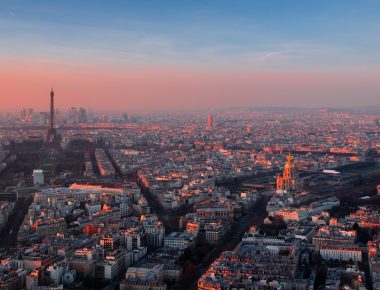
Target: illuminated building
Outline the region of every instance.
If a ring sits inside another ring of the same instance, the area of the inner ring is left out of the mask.
[[[300,186],[300,181],[298,175],[297,169],[294,163],[293,158],[290,153],[287,157],[287,161],[284,167],[283,174],[282,176],[278,176],[277,179],[277,191],[282,192],[296,191],[299,190]]]
[[[304,220],[308,218],[308,212],[307,210],[302,208],[298,209],[283,208],[285,209],[281,209],[273,213],[273,215],[281,217],[285,222],[295,221],[299,221]]]
[[[209,114],[208,117],[207,123],[207,127],[210,129],[213,128],[213,115]]]
[[[334,259],[332,260],[348,261],[361,262],[362,260],[362,250],[358,247],[335,246],[321,246],[320,249],[320,255],[321,255],[323,259],[327,260]]]
[[[102,239],[100,241],[100,245],[102,245],[105,249],[110,250],[114,250],[116,246],[117,247],[118,247],[120,243],[120,236],[118,235],[104,235]]]

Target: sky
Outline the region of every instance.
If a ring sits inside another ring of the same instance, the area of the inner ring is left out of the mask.
[[[48,108],[50,88],[55,88],[57,107],[64,108],[75,106],[91,107],[96,110],[132,111],[137,110],[209,110],[237,106],[353,107],[362,106],[380,106],[380,1],[374,0],[310,0],[184,1],[118,1],[36,0],[32,1],[0,0],[0,111],[29,107],[40,109]]]

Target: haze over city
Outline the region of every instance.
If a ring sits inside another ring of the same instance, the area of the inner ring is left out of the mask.
[[[380,290],[380,1],[368,0],[249,0],[160,1],[156,0],[77,0],[51,1],[0,0],[0,290]]]
[[[0,87],[1,111],[19,109],[21,103],[39,109],[46,109],[46,89],[53,87],[57,90],[57,107],[66,109],[72,105],[85,106],[103,110],[182,110],[213,109],[237,106],[349,107],[358,106],[380,106],[380,82],[380,59],[378,51],[380,39],[379,1],[172,1],[115,1],[111,3],[104,1],[0,1]]]

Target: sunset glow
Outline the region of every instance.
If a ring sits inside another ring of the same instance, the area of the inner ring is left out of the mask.
[[[328,1],[319,1],[315,3],[264,4],[260,1],[243,1],[240,6],[230,3],[198,4],[183,6],[175,1],[163,6],[151,1],[146,10],[143,4],[122,3],[110,5],[100,1],[88,2],[65,1],[54,6],[44,2],[3,1],[0,5],[0,45],[0,87],[1,109],[18,109],[20,103],[42,109],[46,104],[46,92],[51,86],[57,89],[57,105],[63,107],[91,105],[94,109],[119,110],[203,109],[240,105],[255,106],[332,106],[379,105],[380,58],[375,48],[379,43],[379,19],[372,13],[378,8],[376,2],[367,2],[366,6],[353,1],[338,1],[333,5],[327,5]],[[158,8],[162,11],[159,15],[154,12]]]

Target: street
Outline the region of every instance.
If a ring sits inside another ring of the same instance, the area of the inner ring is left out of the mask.
[[[216,258],[220,256],[221,253],[225,251],[232,250],[239,244],[246,231],[248,231],[251,226],[261,224],[266,215],[266,205],[270,198],[270,196],[265,196],[263,197],[259,197],[257,201],[247,215],[243,216],[240,220],[234,221],[233,226],[216,245],[210,253],[203,260],[198,266],[198,270],[193,277],[191,282],[185,289],[196,289],[198,280],[207,270]]]
[[[29,198],[20,198],[17,203],[15,208],[12,214],[10,215],[7,223],[1,232],[0,247],[7,248],[11,248],[17,246],[17,237],[18,231],[28,210],[30,204],[32,200],[29,196]]]

